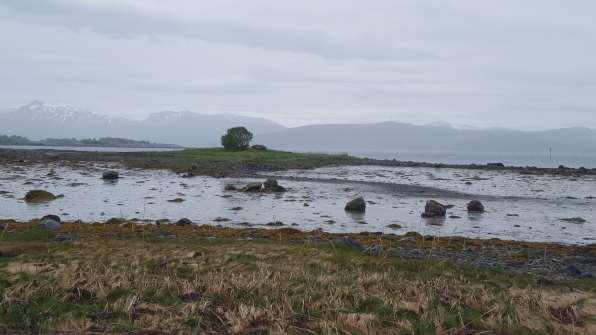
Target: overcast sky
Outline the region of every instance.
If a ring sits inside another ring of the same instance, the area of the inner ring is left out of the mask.
[[[526,0],[377,0],[373,1],[329,0],[322,1],[238,0],[0,0],[0,107],[14,107],[36,99],[52,103],[64,102],[100,113],[137,118],[162,110],[188,110],[207,113],[223,112],[266,117],[290,126],[326,122],[371,122],[389,120],[418,123],[439,121],[486,127],[537,129],[582,125],[596,128],[596,1]]]

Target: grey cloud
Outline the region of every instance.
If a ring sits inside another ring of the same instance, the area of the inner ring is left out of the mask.
[[[199,39],[206,42],[232,44],[264,49],[308,54],[333,59],[362,59],[378,61],[408,60],[412,61],[436,58],[435,54],[430,50],[407,48],[392,45],[391,41],[376,41],[369,39],[338,38],[321,29],[308,29],[261,25],[218,20],[211,20],[204,18],[177,18],[141,11],[130,6],[118,5],[93,5],[61,0],[3,0],[4,4],[23,20],[27,22],[67,26],[75,30],[86,29],[120,38],[128,38],[136,36],[167,35]]]

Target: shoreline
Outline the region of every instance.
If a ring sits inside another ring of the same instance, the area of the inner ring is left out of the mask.
[[[167,161],[182,156],[186,151],[201,150],[213,150],[213,148],[199,149],[185,149],[169,151],[101,152],[91,152],[48,149],[17,149],[0,148],[0,163],[18,163],[25,164],[62,161],[70,163],[81,162],[118,162],[133,168],[158,169],[169,169],[175,172],[221,177],[238,176],[252,176],[260,172],[275,171],[282,171],[292,169],[307,169],[319,167],[349,165],[358,166],[366,165],[392,167],[412,167],[446,169],[459,169],[514,172],[522,174],[537,175],[570,176],[596,175],[596,168],[574,168],[562,166],[558,168],[543,168],[532,166],[506,166],[500,163],[472,164],[452,164],[406,161],[383,159],[360,158],[346,155],[318,154],[303,154],[288,152],[283,152],[290,154],[328,158],[326,162],[316,162],[309,166],[302,163],[278,165],[272,164],[265,161],[261,162],[257,159],[248,159],[235,166],[230,166],[226,168],[209,168],[193,165],[190,161],[175,162]],[[265,154],[278,151],[265,150]],[[235,154],[231,151],[230,156]]]
[[[474,238],[459,236],[442,236],[424,235],[411,231],[402,234],[375,232],[345,232],[340,233],[328,232],[318,229],[309,231],[296,229],[292,227],[225,227],[220,225],[194,224],[177,225],[174,221],[158,224],[132,220],[113,218],[104,222],[84,222],[68,221],[62,222],[59,229],[48,233],[58,237],[55,241],[74,241],[86,237],[109,236],[120,238],[138,237],[139,234],[156,234],[171,240],[190,238],[212,239],[285,241],[293,243],[338,244],[366,253],[367,248],[375,249],[380,245],[381,254],[395,257],[419,259],[434,259],[442,261],[449,261],[487,269],[499,269],[521,273],[544,279],[596,279],[596,244],[569,244],[553,242],[536,242],[512,240],[505,240],[497,238]],[[20,221],[9,219],[0,219],[0,229],[10,233],[26,231],[39,227],[41,220]]]

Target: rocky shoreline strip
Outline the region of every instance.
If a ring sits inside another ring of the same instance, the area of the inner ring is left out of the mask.
[[[20,149],[15,147],[14,149],[0,148],[0,164],[35,164],[47,162],[62,162],[66,164],[80,162],[119,162],[131,167],[153,169],[169,169],[179,172],[185,172],[191,175],[208,175],[220,177],[237,176],[250,176],[258,172],[287,170],[289,166],[277,166],[273,164],[250,161],[243,162],[238,166],[227,169],[213,169],[184,164],[174,164],[165,158],[172,152],[155,152],[148,156],[146,152],[92,152],[46,149]],[[596,168],[589,168],[581,167],[577,168],[567,167],[562,165],[556,168],[545,168],[533,166],[507,166],[499,162],[488,162],[484,164],[451,164],[380,159],[360,158],[346,156],[338,165],[369,165],[391,167],[407,167],[463,169],[494,171],[505,171],[531,175],[546,175],[580,177],[584,175],[596,175]],[[298,166],[289,168],[303,168]]]
[[[10,220],[0,220],[0,231],[7,233],[25,232],[32,229],[45,230],[52,233],[52,243],[68,243],[92,237],[105,237],[130,238],[149,235],[166,240],[195,238],[204,239],[259,240],[283,241],[292,243],[329,244],[380,257],[397,257],[407,259],[428,259],[451,262],[481,268],[510,271],[529,275],[542,282],[569,280],[596,279],[596,244],[586,245],[569,245],[553,243],[526,242],[495,239],[478,239],[455,236],[448,237],[424,236],[415,232],[409,232],[402,235],[373,232],[351,233],[329,233],[321,230],[303,231],[287,227],[274,229],[252,228],[232,228],[220,226],[193,224],[191,220],[183,219],[170,223],[156,225],[121,219],[111,219],[105,222],[86,223],[78,222],[57,222],[51,225],[47,222],[54,219],[46,216],[40,220],[21,222]],[[0,249],[0,257],[11,253],[11,249],[6,247]]]

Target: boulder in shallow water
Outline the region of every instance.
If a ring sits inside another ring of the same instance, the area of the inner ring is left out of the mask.
[[[355,199],[348,202],[345,206],[345,211],[352,212],[365,212],[366,208],[366,203],[363,197],[359,197]]]
[[[446,213],[446,207],[442,204],[434,200],[429,200],[426,202],[424,214],[422,212],[422,217],[426,218],[430,218],[445,217]]]
[[[47,191],[43,190],[30,190],[25,196],[24,201],[33,203],[40,202],[45,202],[54,200],[58,198],[59,197]]]
[[[268,190],[270,190],[274,189],[279,186],[278,181],[274,178],[267,178],[263,183],[263,187]]]
[[[224,189],[226,191],[236,191],[237,189],[235,185],[231,184],[227,184]]]
[[[102,179],[107,180],[115,180],[119,178],[119,173],[116,171],[111,170],[109,171],[105,171],[102,175]]]
[[[478,200],[474,200],[469,203],[468,202],[467,208],[468,212],[473,212],[480,213],[485,211],[484,205],[479,201]]]

